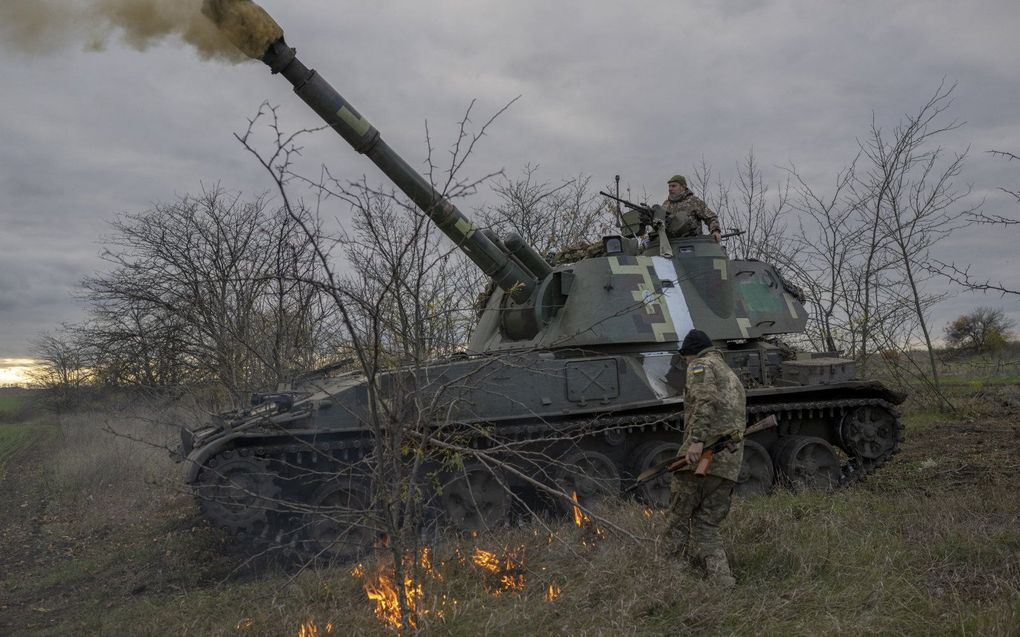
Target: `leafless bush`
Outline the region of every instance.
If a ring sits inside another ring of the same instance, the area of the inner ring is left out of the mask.
[[[80,329],[81,339],[94,353],[92,366],[105,382],[154,387],[215,380],[239,405],[248,391],[284,380],[297,369],[307,369],[317,360],[316,336],[328,319],[316,289],[305,283],[316,266],[308,240],[296,221],[315,229],[315,220],[307,210],[292,210],[293,216],[271,207],[265,196],[246,202],[215,187],[196,197],[186,196],[143,213],[124,215],[113,223],[114,234],[107,239],[105,257],[114,270],[85,280],[93,320]]]
[[[542,500],[562,503],[569,495],[555,486],[554,475],[580,471],[564,459],[592,429],[581,424],[573,430],[520,440],[491,426],[469,398],[483,387],[498,401],[499,386],[490,379],[502,369],[527,363],[526,353],[489,357],[459,373],[432,368],[431,358],[462,350],[473,316],[468,312],[482,282],[476,270],[417,207],[391,190],[339,179],[324,169],[320,180],[305,179],[296,172],[297,136],[282,134],[274,110],[265,106],[238,138],[272,177],[285,211],[297,200],[290,190],[296,182],[310,187],[319,202],[339,201],[351,208],[354,220],[347,229],[330,236],[305,233],[318,262],[317,278],[306,280],[330,299],[351,352],[364,376],[364,403],[356,413],[370,441],[368,452],[342,464],[339,471],[346,486],[336,489],[342,501],[324,507],[298,502],[274,503],[314,514],[309,523],[365,529],[371,537],[386,539],[397,583],[405,582],[405,555],[413,555],[445,528],[480,530],[502,522],[512,509],[532,514]],[[546,246],[591,232],[591,221],[604,214],[604,208],[587,194],[587,179],[552,188],[535,182],[532,171],[521,181],[502,180],[497,186],[507,206],[496,211],[496,224],[532,234],[550,231]],[[444,175],[436,189],[436,205],[471,191],[485,180],[459,180],[458,172],[493,119],[469,133],[470,106],[444,168],[436,165],[431,144],[428,149],[428,175]],[[400,584],[400,610],[404,626],[410,626],[411,592]],[[297,478],[328,487],[331,483],[311,468]],[[263,147],[255,136],[256,124],[265,120],[272,132]],[[437,519],[435,508],[445,510]]]
[[[555,184],[540,180],[538,166],[526,165],[520,177],[499,176],[493,186],[498,202],[480,211],[482,220],[499,235],[515,232],[544,256],[568,246],[595,242],[615,228],[614,214],[607,201],[591,191],[591,177],[580,175]]]

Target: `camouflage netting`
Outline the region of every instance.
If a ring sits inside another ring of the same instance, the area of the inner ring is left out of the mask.
[[[593,243],[586,243],[582,242],[567,246],[556,253],[553,264],[558,265],[576,262],[586,258],[596,257],[604,254],[604,247],[601,242]]]
[[[482,292],[478,296],[474,304],[474,310],[477,318],[480,319],[488,303],[491,296],[495,291],[497,286],[494,280],[490,279]]]
[[[561,248],[553,257],[553,266],[572,263],[588,258],[604,255],[604,245],[600,242],[591,243],[581,242]],[[483,291],[478,296],[473,306],[477,319],[481,317],[492,295],[496,289],[495,281],[490,280]]]

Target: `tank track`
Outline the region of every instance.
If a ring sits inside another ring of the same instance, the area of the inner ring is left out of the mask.
[[[362,435],[313,443],[297,441],[285,444],[266,445],[228,450],[214,457],[200,474],[198,484],[209,480],[220,466],[244,457],[266,470],[263,476],[268,482],[252,497],[264,504],[262,513],[246,517],[243,523],[226,514],[223,507],[212,506],[199,487],[195,494],[206,517],[258,551],[282,551],[284,555],[308,556],[301,544],[301,514],[304,509],[299,501],[313,491],[315,487],[302,486],[298,477],[311,471],[321,474],[336,472],[363,459],[374,447],[371,438]],[[886,410],[893,418],[893,440],[890,448],[878,458],[868,460],[849,456],[842,463],[840,487],[860,480],[877,470],[899,451],[902,435],[898,409],[890,402],[877,398],[751,404],[747,409],[749,422],[771,415],[776,415],[782,433],[798,423],[826,421],[831,426],[839,424],[854,410],[864,407],[876,407]],[[644,432],[676,431],[677,413],[662,411],[652,414],[618,415],[552,423],[534,423],[500,427],[496,431],[500,443],[519,443],[548,440],[551,433],[579,438],[609,434],[626,436]],[[494,438],[477,435],[467,443],[476,448],[490,445]]]

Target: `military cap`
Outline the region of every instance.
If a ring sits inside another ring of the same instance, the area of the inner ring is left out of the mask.
[[[679,353],[686,356],[692,356],[712,346],[712,341],[705,332],[695,329],[691,329],[683,340],[680,348]]]
[[[683,188],[687,188],[687,183],[685,177],[681,175],[675,175],[669,179],[666,183],[676,183],[680,184]]]

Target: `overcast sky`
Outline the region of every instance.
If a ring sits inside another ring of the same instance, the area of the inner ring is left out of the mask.
[[[702,156],[726,176],[752,145],[773,181],[781,177],[780,167],[794,163],[813,184],[824,189],[851,157],[873,118],[886,127],[921,106],[944,78],[957,84],[951,115],[967,124],[942,140],[948,150],[972,149],[964,177],[989,212],[1017,216],[1020,210],[995,191],[1001,185],[1020,186],[1020,164],[993,159],[987,149],[1020,150],[1020,4],[1016,0],[819,2],[780,0],[581,2],[570,1],[420,0],[413,2],[264,0],[305,63],[320,70],[413,165],[423,160],[425,120],[437,145],[446,147],[467,104],[477,98],[476,121],[522,95],[482,144],[470,169],[476,176],[503,167],[512,175],[531,162],[551,181],[584,173],[603,185],[619,174],[634,191],[664,196],[666,177],[689,170]],[[29,356],[32,337],[85,316],[75,296],[82,278],[104,267],[99,256],[110,219],[218,183],[229,190],[258,193],[269,187],[259,169],[232,138],[265,99],[281,106],[284,125],[292,130],[319,124],[284,82],[256,62],[237,65],[205,61],[173,37],[140,52],[113,37],[102,52],[87,51],[75,38],[43,55],[6,47],[0,77],[0,351],[0,359]],[[943,244],[938,255],[1020,285],[1016,245],[1020,234],[971,228]],[[305,161],[311,171],[325,161],[336,174],[382,180],[370,164],[328,133],[308,141]],[[1020,322],[1017,300],[961,294],[935,309],[936,327],[976,305],[1003,307]],[[464,207],[482,205],[488,195],[484,191]],[[1,0],[10,7],[34,0]]]

